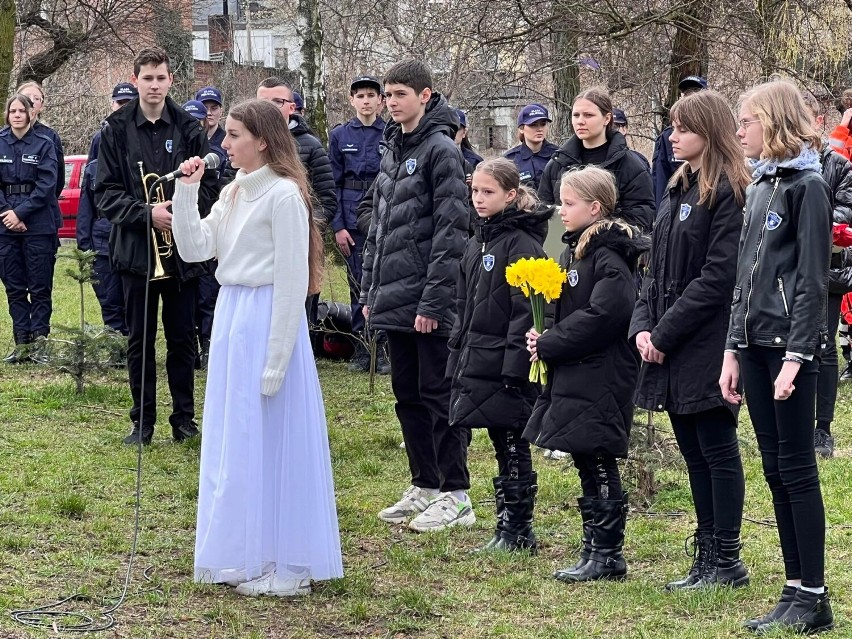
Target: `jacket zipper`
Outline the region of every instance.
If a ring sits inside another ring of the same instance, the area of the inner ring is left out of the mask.
[[[761,223],[761,228],[756,251],[756,255],[754,263],[752,267],[749,279],[749,289],[746,301],[746,311],[744,317],[744,323],[743,325],[745,346],[748,347],[748,336],[747,332],[748,318],[750,311],[750,302],[753,290],[754,282],[754,274],[759,263],[760,257],[760,250],[762,246],[766,231],[766,221],[770,207],[778,188],[780,184],[780,178],[776,177],[774,187],[767,204]]]
[[[777,278],[778,284],[778,289],[781,295],[784,307],[785,315],[789,318],[789,310],[784,288],[783,279],[780,277]]]

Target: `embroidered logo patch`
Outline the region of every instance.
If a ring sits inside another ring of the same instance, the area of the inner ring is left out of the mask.
[[[686,220],[689,216],[691,212],[691,205],[687,204],[681,204],[679,214],[679,218],[681,222]]]
[[[773,230],[777,229],[780,225],[782,221],[782,217],[776,212],[769,210],[766,221],[766,226],[767,230]]]
[[[482,263],[485,270],[489,272],[493,269],[495,262],[495,258],[493,254],[487,254],[482,256]]]
[[[578,283],[579,279],[578,273],[575,269],[568,272],[568,282],[571,287],[575,287]]]
[[[33,154],[22,154],[22,162],[29,164],[39,164],[39,155]]]
[[[408,174],[411,175],[413,174],[416,168],[417,164],[417,160],[414,158],[410,159],[407,159],[405,165]]]
[[[172,153],[173,145],[173,140],[170,139],[165,141],[165,148],[168,153]]]

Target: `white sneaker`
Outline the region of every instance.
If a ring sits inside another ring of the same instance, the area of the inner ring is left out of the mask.
[[[281,597],[290,597],[308,594],[311,592],[310,579],[287,579],[279,578],[274,571],[262,576],[254,580],[242,583],[236,586],[235,591],[239,594],[249,596],[267,595]]]
[[[378,515],[379,518],[388,523],[401,523],[411,517],[419,514],[426,510],[433,498],[421,488],[412,485],[405,490],[400,500],[393,505],[381,511]]]
[[[450,492],[443,493],[426,508],[423,512],[410,522],[409,528],[418,532],[432,532],[439,531],[452,526],[471,526],[477,521],[470,502],[463,502],[454,497]]]

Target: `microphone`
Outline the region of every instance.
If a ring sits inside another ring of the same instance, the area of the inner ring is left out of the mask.
[[[218,169],[220,162],[220,157],[215,153],[210,151],[203,159],[204,164],[206,169]],[[179,169],[157,178],[156,183],[170,182],[176,179],[184,176],[184,173]]]

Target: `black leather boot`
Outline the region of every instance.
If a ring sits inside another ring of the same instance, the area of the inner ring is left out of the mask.
[[[3,359],[3,363],[10,364],[26,363],[30,361],[29,352],[29,346],[33,340],[32,333],[26,332],[16,332],[14,335],[15,347],[13,351]]]
[[[201,338],[200,343],[200,350],[198,358],[198,362],[199,366],[198,370],[207,370],[209,358],[210,339],[206,338]]]
[[[504,476],[499,476],[492,479],[494,489],[496,518],[496,523],[494,536],[484,545],[473,550],[472,553],[478,553],[491,551],[501,538],[500,534],[503,529],[503,522],[505,515],[505,497],[503,489],[503,481],[508,478]]]
[[[765,615],[757,618],[751,619],[743,623],[743,627],[750,630],[755,631],[762,625],[769,624],[780,618],[793,602],[796,593],[798,589],[796,587],[785,585],[782,590],[781,596],[774,609]]]
[[[742,548],[742,544],[739,538],[729,539],[721,539],[717,537],[715,541],[716,547],[716,565],[715,584],[722,586],[738,587],[747,586],[750,582],[748,571],[740,557],[740,552]]]
[[[144,445],[148,445],[151,443],[154,431],[154,426],[142,426],[140,430],[139,422],[134,422],[130,434],[124,438],[123,443],[126,445],[137,445],[141,435],[142,443]]]
[[[611,500],[593,500],[592,505],[593,517],[592,550],[588,562],[578,571],[561,574],[555,578],[567,582],[578,582],[598,580],[625,580],[627,573],[627,566],[622,553],[626,520],[627,506],[625,494],[625,499]]]
[[[578,571],[582,569],[588,561],[592,551],[592,540],[593,520],[592,503],[593,499],[588,497],[582,497],[578,499],[578,506],[582,521],[582,547],[578,561],[572,566],[568,568],[558,570],[553,573],[554,578],[564,581],[566,574]]]
[[[772,631],[775,627],[788,628],[799,634],[813,634],[830,630],[834,627],[834,622],[828,589],[821,593],[814,593],[798,588],[794,596],[793,600],[781,616],[771,622],[760,624],[756,631],[759,636]]]
[[[670,582],[664,588],[669,591],[680,590],[686,588],[690,588],[697,583],[705,572],[710,555],[713,551],[714,539],[712,531],[707,530],[697,529],[692,538],[692,550],[691,554],[693,562],[686,576],[682,579]],[[689,537],[685,543],[689,543]]]
[[[533,529],[535,497],[538,489],[537,482],[537,474],[533,472],[528,478],[521,480],[504,479],[503,483],[505,514],[499,540],[491,550],[514,551],[529,551],[534,554],[537,552],[537,544]]]

